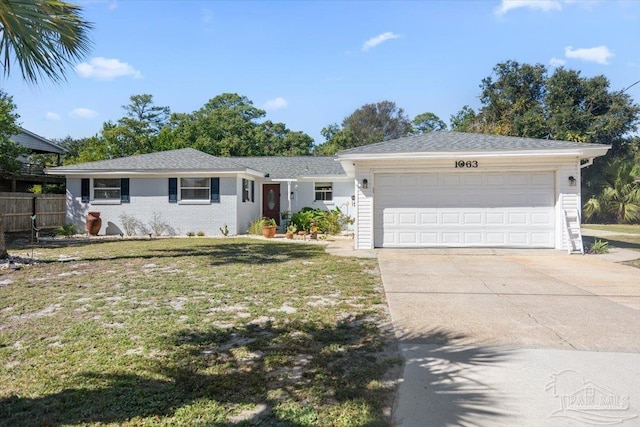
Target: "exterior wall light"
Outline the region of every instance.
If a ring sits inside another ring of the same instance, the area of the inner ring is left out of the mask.
[[[362,188],[364,189],[368,189],[368,181],[366,178],[362,180]]]
[[[569,179],[569,185],[572,186],[576,186],[577,181],[575,177],[573,176],[569,176],[568,181]]]

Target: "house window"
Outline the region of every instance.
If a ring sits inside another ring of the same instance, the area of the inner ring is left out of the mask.
[[[210,200],[210,178],[180,178],[180,200]]]
[[[94,188],[94,200],[121,200],[121,179],[117,178],[96,178],[93,180]]]
[[[242,179],[242,200],[243,202],[247,202],[249,201],[254,202],[255,200],[255,181],[246,179]]]
[[[333,197],[332,196],[333,192],[332,187],[332,183],[328,182],[315,182],[315,201],[332,201]]]

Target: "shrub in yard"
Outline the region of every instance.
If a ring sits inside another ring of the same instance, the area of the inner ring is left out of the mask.
[[[262,235],[262,227],[264,223],[265,222],[261,219],[257,219],[251,223],[247,231],[248,234],[257,235]]]
[[[56,235],[68,237],[78,234],[78,229],[76,225],[72,223],[68,223],[55,229],[55,231]]]
[[[354,222],[353,218],[345,215],[338,207],[328,211],[319,209],[314,209],[309,207],[305,207],[299,212],[292,216],[291,221],[297,228],[299,230],[304,230],[309,232],[311,227],[311,221],[315,222],[318,229],[321,233],[334,235],[338,234],[348,226]]]
[[[151,220],[149,226],[151,230],[155,236],[160,236],[165,233],[169,235],[176,235],[175,231],[164,219],[160,213],[154,212]]]
[[[197,234],[198,237],[204,237],[205,235],[206,234],[202,231],[198,231]]]
[[[141,221],[134,217],[122,213],[119,217],[120,220],[127,236],[135,235],[138,230],[145,235],[145,228]]]
[[[593,254],[604,254],[609,252],[609,246],[608,241],[604,241],[602,240],[596,239],[594,243],[587,249],[587,252]]]

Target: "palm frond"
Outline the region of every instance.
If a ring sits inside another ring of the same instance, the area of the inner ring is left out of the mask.
[[[82,10],[79,6],[57,0],[0,0],[0,62],[3,66],[5,77],[9,76],[14,62],[19,67],[23,78],[30,83],[37,84],[40,79],[47,78],[55,82],[66,79],[66,71],[73,63],[86,57],[91,49],[92,45],[88,34],[94,25],[81,17]]]

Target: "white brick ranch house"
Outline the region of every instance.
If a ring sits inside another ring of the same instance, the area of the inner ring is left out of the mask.
[[[245,234],[252,221],[265,216],[274,218],[280,223],[281,211],[296,212],[306,206],[324,209],[340,208],[345,214],[352,215],[354,190],[353,180],[348,177],[334,157],[265,157],[227,158],[217,157],[189,148],[94,162],[84,163],[47,169],[47,173],[66,176],[67,220],[82,228],[89,211],[100,211],[103,224],[100,234],[121,234],[124,230],[123,217],[131,217],[143,224],[150,224],[156,216],[169,226],[168,234],[183,235],[189,232],[203,232],[207,235],[221,235],[220,228],[226,225],[230,235]]]
[[[220,234],[219,228],[226,224],[232,234],[243,234],[253,220],[263,216],[278,217],[279,212],[288,210],[295,212],[306,206],[330,209],[336,207],[355,218],[355,249],[368,249],[379,247],[509,247],[566,249],[569,244],[565,221],[566,211],[579,211],[581,206],[580,183],[581,169],[591,164],[594,158],[605,154],[610,147],[606,145],[452,132],[433,132],[340,151],[336,157],[281,157],[219,158],[191,149],[184,149],[53,168],[48,173],[66,176],[67,182],[67,215],[69,221],[82,225],[88,211],[100,211],[108,232],[122,229],[119,218],[125,213],[147,222],[158,212],[179,235],[189,231],[203,231],[210,236]]]

